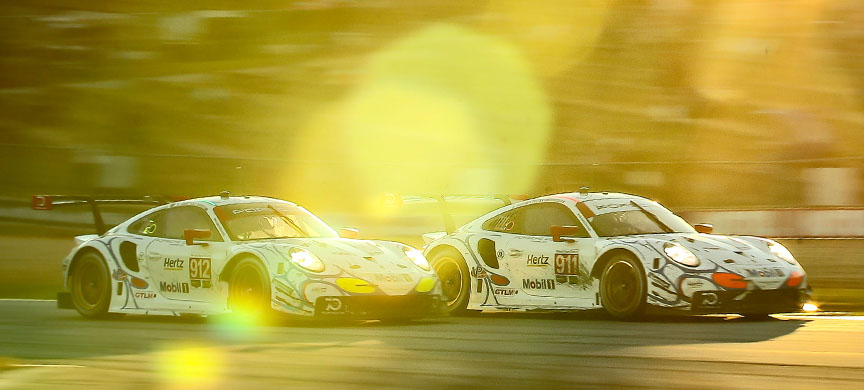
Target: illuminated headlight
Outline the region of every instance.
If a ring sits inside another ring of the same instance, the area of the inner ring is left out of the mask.
[[[791,252],[782,245],[778,243],[774,242],[769,242],[768,245],[770,252],[776,256],[793,265],[798,265],[798,264]]]
[[[671,243],[666,243],[664,246],[664,251],[667,256],[673,260],[681,264],[693,267],[700,265],[700,261],[692,252],[680,245]]]
[[[416,265],[422,269],[428,271],[431,269],[429,264],[426,258],[425,258],[420,250],[413,248],[407,247],[402,249],[406,256]]]
[[[307,270],[314,272],[322,272],[325,268],[324,263],[314,254],[306,250],[298,248],[292,248],[289,252],[290,261]]]

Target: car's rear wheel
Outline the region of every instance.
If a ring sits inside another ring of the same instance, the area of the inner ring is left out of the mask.
[[[87,318],[103,318],[107,316],[110,302],[111,282],[108,268],[102,256],[94,252],[87,252],[76,260],[71,271],[70,280],[70,291],[73,305],[80,314]]]
[[[605,310],[611,315],[617,318],[627,320],[635,319],[641,315],[645,306],[646,288],[645,277],[638,261],[633,256],[625,254],[618,254],[606,263],[601,277],[600,288],[601,302]]]
[[[447,248],[433,254],[431,261],[432,266],[438,276],[442,286],[442,293],[445,299],[445,313],[453,315],[460,315],[468,313],[466,309],[470,292],[470,275],[466,264],[462,256],[454,249]]]
[[[271,313],[271,295],[269,278],[266,270],[257,259],[249,258],[243,258],[234,266],[228,279],[229,288],[228,305],[233,313],[254,318],[260,320],[267,320]]]

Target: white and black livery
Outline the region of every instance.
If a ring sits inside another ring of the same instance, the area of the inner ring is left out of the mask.
[[[679,313],[738,313],[750,316],[766,316],[771,313],[799,311],[807,297],[806,273],[786,248],[772,240],[756,237],[711,235],[711,225],[691,225],[655,201],[627,194],[605,193],[573,193],[545,196],[508,205],[491,212],[451,232],[424,235],[428,242],[424,253],[441,279],[448,312],[457,313],[469,310],[570,310],[603,308],[615,317],[626,319],[637,317],[648,309],[659,309]]]
[[[76,236],[77,245],[62,263],[66,291],[58,295],[59,306],[73,308],[86,317],[98,317],[113,313],[177,315],[225,313],[243,307],[257,313],[273,311],[307,317],[373,318],[437,316],[443,307],[440,284],[420,250],[399,243],[344,238],[314,215],[296,204],[273,198],[250,196],[223,195],[168,203],[148,210],[110,229],[104,229],[97,205],[130,201],[57,196],[38,196],[33,199],[34,209],[51,209],[60,205],[85,204],[92,206],[99,234]],[[342,236],[356,236],[356,230],[342,229]]]

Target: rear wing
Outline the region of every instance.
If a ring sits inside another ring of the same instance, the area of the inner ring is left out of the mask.
[[[486,195],[470,194],[416,194],[404,195],[392,193],[388,193],[384,195],[384,204],[392,206],[400,206],[404,204],[417,203],[431,200],[436,202],[440,210],[446,234],[452,233],[456,228],[453,218],[448,206],[448,201],[450,203],[467,200],[478,200],[482,199],[491,200],[497,200],[503,203],[503,206],[510,205],[514,199],[522,200],[523,196],[513,196],[502,194],[490,194]]]
[[[81,205],[88,205],[93,215],[95,229],[99,235],[104,234],[107,230],[99,206],[108,204],[123,205],[149,205],[156,206],[169,203],[173,201],[181,200],[184,198],[172,198],[161,196],[147,196],[138,198],[134,197],[104,197],[82,196],[56,195],[33,195],[31,202],[31,208],[35,210],[52,210],[57,207],[61,207]]]

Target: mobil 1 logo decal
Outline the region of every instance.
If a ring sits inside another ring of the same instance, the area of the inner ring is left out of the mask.
[[[211,286],[212,263],[211,258],[195,257],[189,258],[189,274],[192,287],[201,288],[210,288]]]
[[[561,284],[582,285],[586,284],[588,280],[587,270],[584,267],[580,262],[579,256],[579,252],[559,252],[555,254],[554,261],[554,268],[556,281]]]

